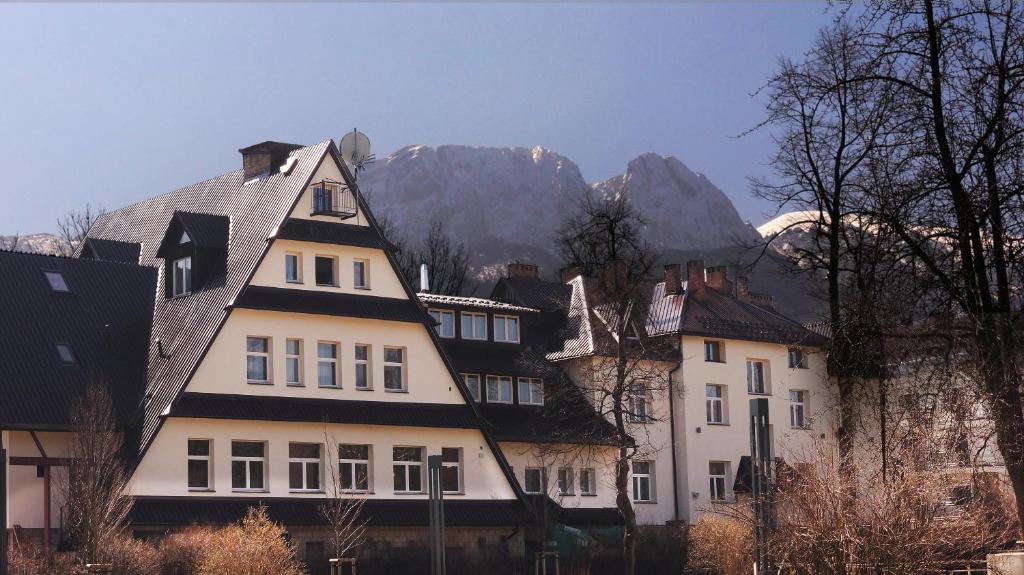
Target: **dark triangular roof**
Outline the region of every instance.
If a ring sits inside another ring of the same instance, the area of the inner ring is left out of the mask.
[[[173,214],[158,248],[156,252],[156,258],[164,257],[168,250],[178,243],[182,231],[188,234],[189,241],[195,247],[202,248],[227,249],[230,226],[230,219],[229,215],[202,213],[176,210]]]
[[[138,263],[141,249],[141,245],[137,243],[132,243],[96,238],[86,238],[83,242],[79,257],[81,258],[134,264]]]
[[[569,307],[572,289],[569,285],[558,282],[543,281],[535,278],[513,277],[507,277],[499,280],[492,291],[491,298],[509,303],[537,309],[548,312],[553,311],[564,311]]]

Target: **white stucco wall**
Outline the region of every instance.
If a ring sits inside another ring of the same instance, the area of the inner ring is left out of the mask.
[[[8,514],[7,527],[42,528],[44,524],[44,479],[37,476],[36,466],[10,465],[10,457],[42,457],[39,451],[28,432],[16,431],[4,431],[4,442],[8,459],[7,478]],[[59,527],[61,509],[63,505],[62,486],[65,482],[67,468],[54,466],[51,470],[51,528]],[[45,449],[47,457],[56,458],[66,456],[69,433],[37,432],[37,436]]]
[[[525,484],[525,468],[545,468],[548,480],[547,492],[551,498],[565,508],[602,508],[615,507],[614,469],[615,451],[612,447],[536,444],[513,442],[500,442],[499,447],[513,469],[514,474],[521,487]],[[562,468],[572,468],[574,477],[573,494],[559,495],[557,485],[557,469]],[[579,492],[579,473],[580,469],[593,469],[595,473],[596,487],[594,495],[584,495]]]
[[[275,240],[270,249],[258,268],[250,284],[254,285],[293,289],[312,290],[335,293],[342,293],[408,299],[407,295],[390,265],[386,255],[382,250],[376,249],[287,240]],[[315,282],[315,256],[329,256],[337,258],[339,286],[318,286]],[[285,253],[294,253],[301,254],[302,271],[302,283],[287,282],[285,274]],[[368,262],[369,289],[356,289],[353,284],[353,262],[356,258]]]
[[[313,204],[313,194],[311,188],[307,188],[300,197],[295,207],[289,215],[290,218],[303,219],[330,222],[342,222],[347,224],[362,225],[368,225],[365,216],[359,211],[355,217],[342,220],[335,216],[311,215]],[[329,154],[327,154],[311,180],[312,185],[325,179],[337,182],[344,182],[341,171],[337,164]]]

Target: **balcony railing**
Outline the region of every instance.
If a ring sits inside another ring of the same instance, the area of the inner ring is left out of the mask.
[[[311,215],[323,215],[334,216],[345,219],[353,217],[357,214],[357,203],[354,193],[344,183],[324,180],[311,185],[312,195],[312,206]]]

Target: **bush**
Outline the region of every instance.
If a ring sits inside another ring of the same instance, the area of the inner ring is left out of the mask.
[[[746,521],[706,512],[689,530],[688,541],[688,568],[692,571],[718,573],[724,575],[738,575],[750,573],[753,562],[753,544],[750,524]]]
[[[270,520],[265,507],[249,509],[241,524],[228,526],[215,532],[202,557],[197,571],[198,575],[303,575],[305,572],[301,563],[296,557],[294,546],[285,539],[286,529]]]
[[[159,549],[161,567],[160,575],[196,575],[204,553],[214,545],[213,541],[217,533],[213,528],[193,526],[177,533],[172,533],[165,536],[160,543]]]
[[[157,549],[147,541],[136,539],[127,534],[114,539],[103,553],[108,557],[113,569],[113,575],[152,575],[160,572],[160,558]]]
[[[22,543],[15,540],[12,541],[8,550],[8,571],[9,575],[42,575],[47,572],[47,568],[45,558],[40,547],[32,543]]]

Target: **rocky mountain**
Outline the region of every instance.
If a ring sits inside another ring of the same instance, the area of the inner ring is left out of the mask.
[[[62,252],[63,242],[59,237],[53,234],[45,233],[37,233],[28,235],[0,235],[0,249],[14,250],[50,254],[58,254]]]

